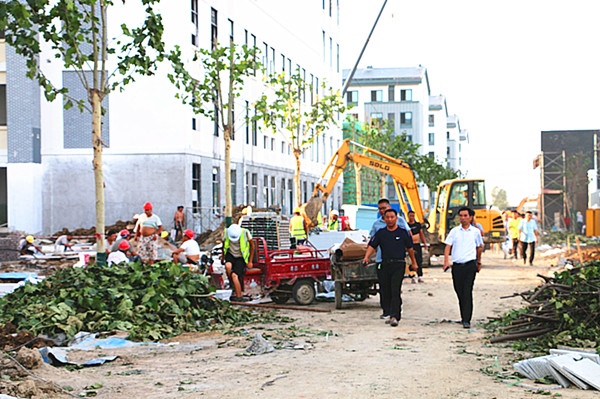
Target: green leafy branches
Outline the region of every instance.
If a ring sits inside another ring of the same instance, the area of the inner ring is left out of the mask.
[[[161,16],[155,12],[153,7],[159,0],[141,0],[142,5],[146,7],[144,20],[139,27],[129,28],[124,23],[121,27],[120,37],[110,38],[107,23],[109,9],[114,3],[109,0],[29,0],[25,2],[17,0],[8,0],[0,3],[0,29],[4,30],[7,43],[20,55],[25,58],[28,70],[27,77],[38,81],[48,101],[53,101],[58,94],[66,96],[65,107],[69,108],[76,104],[82,111],[86,107],[85,102],[91,103],[91,95],[86,98],[74,98],[70,96],[67,88],[62,87],[48,78],[40,66],[40,56],[42,47],[46,44],[50,46],[56,57],[63,62],[64,68],[76,72],[82,84],[87,91],[96,90],[100,95],[100,100],[111,91],[118,89],[122,90],[124,86],[134,81],[136,75],[152,75],[158,64],[167,56],[162,38],[164,28]],[[114,67],[114,71],[109,71],[109,65]],[[116,78],[118,72],[120,79]]]
[[[262,96],[256,103],[258,115],[255,119],[262,120],[266,127],[273,131],[282,133],[292,148],[296,156],[300,156],[319,135],[335,123],[336,114],[345,112],[346,108],[339,93],[330,90],[319,99],[318,93],[319,88],[305,83],[298,71],[290,76],[279,74],[270,76],[267,81],[273,92]],[[315,101],[307,104],[306,97],[308,91],[312,92],[313,90],[317,93]],[[324,81],[320,88],[326,91],[326,85]]]
[[[28,284],[0,299],[0,321],[12,323],[19,328],[37,334],[43,333],[52,336],[63,333],[70,338],[80,331],[97,332],[115,330],[129,330],[131,338],[141,340],[158,340],[179,334],[184,331],[201,331],[221,326],[233,326],[255,321],[276,319],[274,314],[259,314],[246,310],[235,309],[227,303],[209,296],[214,289],[208,285],[208,279],[204,276],[185,272],[179,265],[168,262],[161,262],[150,266],[144,266],[137,263],[113,267],[94,265],[84,268],[65,268],[36,285]]]

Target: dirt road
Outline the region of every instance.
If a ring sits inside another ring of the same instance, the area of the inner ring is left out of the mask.
[[[103,387],[95,390],[98,398],[259,398],[440,398],[538,398],[539,394],[522,387],[510,386],[497,377],[498,368],[512,370],[512,364],[518,355],[509,345],[490,345],[482,325],[488,316],[497,315],[521,304],[520,298],[499,299],[504,295],[526,290],[538,284],[537,273],[548,274],[548,266],[525,267],[488,254],[484,259],[484,265],[475,282],[475,303],[473,328],[465,331],[460,324],[445,321],[458,319],[458,305],[451,283],[451,273],[443,273],[440,266],[426,269],[426,283],[411,284],[405,280],[403,287],[403,316],[399,326],[393,329],[379,319],[380,312],[377,296],[363,302],[347,303],[343,310],[335,310],[333,303],[318,303],[317,308],[331,309],[331,313],[281,311],[295,320],[287,324],[247,327],[227,335],[215,332],[200,334],[188,334],[173,339],[171,345],[150,346],[113,350],[97,350],[77,356],[120,355],[120,359],[103,366],[72,371],[44,368],[41,375],[59,384],[72,386],[76,395],[85,387],[101,381]],[[277,349],[270,353],[254,356],[241,355],[255,332],[260,332],[277,347],[290,341],[313,349]],[[551,395],[560,394],[564,398],[598,398],[597,393],[570,388],[550,391]]]

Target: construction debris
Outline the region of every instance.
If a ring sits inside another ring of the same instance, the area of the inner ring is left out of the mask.
[[[222,242],[223,234],[225,227],[225,221],[223,221],[216,230],[212,231],[208,235],[205,233],[199,235],[196,239],[200,246],[204,248],[210,248],[213,246]],[[239,223],[240,219],[243,215],[242,211],[246,208],[246,205],[239,205],[232,208],[232,223]],[[253,208],[253,212],[270,212],[270,209],[258,208]]]
[[[79,228],[71,231],[65,227],[61,230],[53,234],[53,236],[69,235],[74,236],[94,236],[96,232],[95,226],[88,229],[83,228]],[[124,221],[118,220],[114,224],[109,226],[105,226],[105,231],[114,230],[119,231],[124,229],[131,230],[134,228],[136,222],[132,220],[130,221]]]
[[[246,353],[256,355],[273,352],[275,347],[268,341],[259,333],[255,333],[254,338],[250,346],[245,349]]]
[[[553,278],[539,275],[545,282],[533,290],[513,295],[522,297],[529,304],[521,309],[512,311],[498,318],[494,316],[488,326],[501,334],[490,339],[491,343],[512,340],[520,340],[516,347],[537,351],[562,345],[576,344],[581,347],[590,348],[600,347],[600,261],[594,261],[556,273]]]
[[[583,351],[565,350],[550,350],[550,355],[527,359],[514,364],[514,368],[522,375],[532,380],[541,380],[545,378],[549,378],[554,380],[559,383],[562,387],[567,388],[572,384],[581,389],[587,389],[594,388],[600,391],[600,357],[596,354]]]

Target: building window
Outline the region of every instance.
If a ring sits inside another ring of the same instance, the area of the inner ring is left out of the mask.
[[[435,134],[433,133],[429,133],[429,137],[428,135],[429,140],[427,141],[429,141],[429,145],[431,146],[435,145]]]
[[[192,212],[198,214],[196,213],[200,213],[201,199],[201,165],[197,163],[193,163],[192,166]]]
[[[323,58],[323,62],[327,61],[326,60],[326,35],[324,29],[322,32],[322,46]]]
[[[412,89],[404,89],[402,90],[401,91],[401,96],[400,100],[403,101],[412,101]]]
[[[230,170],[231,182],[231,198],[232,204],[234,207],[237,203],[236,194],[237,181],[236,183],[237,178],[237,174],[235,169]]]
[[[269,63],[268,50],[269,48],[267,43],[263,42],[264,48],[262,63],[263,63],[263,66],[268,72],[269,68]]]
[[[276,189],[275,184],[276,186],[276,180],[274,176],[271,177],[271,182],[269,190],[270,190],[270,193],[271,205],[275,205],[277,201],[276,200]]]
[[[246,29],[244,29],[244,43],[247,48],[248,46],[248,30]]]
[[[383,113],[377,112],[372,112],[370,115],[370,125],[373,126],[378,127],[381,125],[381,121],[383,118]]]
[[[217,106],[215,103],[214,108],[214,136],[219,136],[219,115]]]
[[[358,91],[348,91],[346,95],[347,95],[347,105],[358,105]]]
[[[282,214],[286,214],[286,206],[285,202],[286,192],[286,180],[284,177],[280,182],[280,196],[279,200],[281,208],[281,212]]]
[[[339,44],[336,44],[336,64],[336,70],[338,74],[340,71],[340,53]]]
[[[383,101],[382,96],[382,90],[372,90],[371,93],[371,101],[374,102],[381,102]]]
[[[284,54],[281,54],[282,60],[282,74],[285,74],[285,72],[286,58]]]
[[[246,133],[246,144],[250,144],[250,123],[251,123],[249,115],[249,102],[247,101],[245,101],[245,110],[246,116],[245,114],[246,120],[246,129],[245,127]]]
[[[267,145],[268,139],[266,135],[264,136],[263,137],[263,148],[266,149],[267,149]]]
[[[448,130],[446,135],[447,139],[448,141],[450,138],[450,133]]]
[[[271,73],[275,73],[276,71],[276,64],[275,55],[276,53],[273,47],[271,47],[271,54],[270,69]]]
[[[192,118],[192,130],[197,130],[196,119],[197,118]],[[2,125],[1,114],[2,112],[0,108],[0,125]]]
[[[394,131],[395,133],[395,113],[389,113],[388,112],[387,117],[389,124],[389,126],[393,133]]]
[[[329,37],[329,52],[330,58],[329,56],[330,62],[330,67],[333,67],[333,42],[331,37]]]
[[[314,77],[312,73],[310,75],[310,101],[312,105],[314,102]]]
[[[231,116],[230,136],[231,141],[232,140],[235,140],[235,113],[234,109],[232,109]],[[234,104],[232,104],[232,108],[234,108]]]
[[[256,43],[257,45],[256,36],[253,34],[251,34],[252,43],[253,59],[254,66],[253,75],[256,76],[257,65],[256,62]]]
[[[257,173],[252,173],[251,178],[251,203],[254,207],[257,203],[258,191],[258,177]]]
[[[332,0],[329,0],[329,15],[331,18],[332,14]]]
[[[353,113],[349,114],[351,118],[353,118],[357,120],[358,120],[358,114],[356,113]]]
[[[306,203],[308,200],[308,194],[307,183],[305,180],[303,183],[303,203]]]
[[[394,102],[395,100],[395,86],[393,85],[389,85],[388,88],[388,101],[390,102]]]
[[[212,172],[212,194],[213,204],[214,210],[218,212],[219,211],[220,203],[220,195],[219,197],[220,191],[219,168],[217,167],[213,167]]]
[[[218,38],[218,27],[217,23],[218,19],[217,11],[213,8],[211,8],[211,50],[215,51],[216,47]]]
[[[400,127],[403,128],[407,128],[412,127],[412,112],[405,112],[400,114]]]
[[[198,0],[191,0],[191,20],[194,27],[194,28],[191,39],[193,45],[198,46],[198,31],[199,27],[198,16]]]
[[[293,188],[293,181],[292,179],[288,179],[288,196],[290,208],[290,214],[292,213],[291,211],[294,203]]]
[[[230,26],[230,41],[233,42],[234,40],[234,22],[230,19],[228,19]]]
[[[257,131],[258,133],[257,125],[257,120],[253,120],[252,123],[252,144],[253,146],[257,146]],[[255,106],[254,113],[255,118],[257,114],[257,112],[256,108]]]
[[[275,145],[275,139],[273,138],[271,138],[271,151],[274,151]]]
[[[264,206],[267,207],[271,205],[270,201],[271,201],[270,195],[269,184],[269,176],[265,175],[264,176],[263,192],[264,202]]]
[[[429,127],[433,127],[434,126],[435,116],[433,114],[429,114],[428,121],[429,119]]]

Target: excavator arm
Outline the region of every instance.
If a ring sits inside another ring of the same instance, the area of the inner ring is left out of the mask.
[[[409,164],[401,160],[396,159],[378,151],[349,140],[345,139],[340,147],[333,156],[321,177],[321,182],[317,183],[310,200],[305,204],[301,206],[302,213],[310,228],[315,227],[318,213],[323,204],[331,193],[344,168],[351,162],[353,162],[389,175],[393,179],[398,195],[401,199],[400,204],[402,210],[406,215],[409,210],[414,210],[417,221],[424,223],[425,219],[420,200],[417,183]],[[364,154],[353,152],[350,145],[361,148],[366,152],[383,159],[374,158]],[[325,186],[320,183],[331,173]]]

